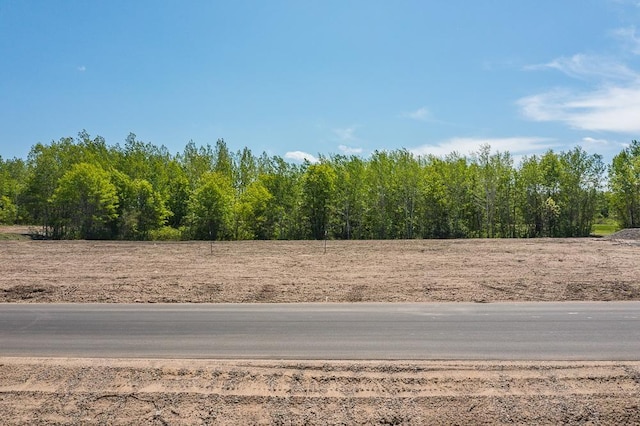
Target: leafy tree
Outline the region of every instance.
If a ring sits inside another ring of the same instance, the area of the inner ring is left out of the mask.
[[[6,222],[41,223],[45,234],[59,238],[123,238],[132,239],[189,237],[196,238],[277,238],[281,239],[322,238],[327,231],[334,238],[436,238],[575,236],[588,235],[594,216],[617,217],[622,226],[640,226],[640,143],[635,141],[615,158],[609,169],[609,193],[602,193],[604,167],[600,155],[589,155],[580,148],[558,153],[550,151],[541,156],[525,157],[516,168],[509,153],[492,153],[488,145],[469,158],[453,153],[444,157],[416,157],[404,149],[372,153],[371,158],[333,156],[317,164],[295,165],[265,153],[256,158],[247,147],[232,154],[222,138],[212,146],[197,147],[191,140],[181,154],[171,155],[165,147],[139,141],[132,132],[122,146],[109,147],[101,136],[93,137],[83,130],[77,136],[34,146],[26,160],[0,161],[0,220]],[[116,189],[115,203],[101,202],[100,196],[109,197],[109,183]],[[113,214],[107,205],[118,206]]]
[[[240,219],[239,239],[257,239],[264,240],[272,238],[272,229],[269,225],[269,218],[268,213],[270,201],[274,198],[260,179],[249,184],[239,197],[239,202],[237,203],[238,215]]]
[[[0,223],[13,224],[19,219],[18,210],[19,195],[20,195],[26,179],[27,170],[24,161],[19,159],[5,160],[0,156]]]
[[[276,239],[299,239],[307,236],[304,231],[304,221],[301,206],[301,184],[303,173],[303,168],[287,163],[279,156],[269,157],[264,154],[259,158],[258,167],[261,181],[272,196],[268,203],[266,214],[267,218],[265,225],[270,229],[269,234]]]
[[[190,191],[190,187],[188,178],[181,165],[174,159],[169,162],[166,167],[167,177],[164,200],[167,207],[170,213],[167,220],[169,225],[176,229],[183,225],[188,213],[187,210]]]
[[[43,235],[50,236],[52,231],[51,226],[52,215],[50,200],[63,174],[80,161],[79,151],[72,138],[64,138],[47,146],[39,143],[32,147],[27,159],[28,175],[23,192],[20,197],[20,203],[28,213],[25,220],[31,223],[38,223],[42,225]]]
[[[0,195],[0,224],[12,224],[16,222],[17,216],[17,209],[15,205],[10,198],[4,195]]]
[[[226,144],[224,139],[218,139],[215,146],[214,155],[214,168],[213,170],[221,175],[234,184],[236,182],[235,175],[235,167],[233,157]]]
[[[111,183],[109,173],[98,166],[86,163],[80,163],[75,165],[61,177],[50,201],[54,208],[53,233],[54,238],[65,238],[63,237],[93,239],[110,237],[111,223],[117,216],[117,209],[118,199],[115,186]]]
[[[208,172],[202,176],[197,187],[192,193],[188,203],[189,221],[191,236],[196,239],[209,239],[213,240],[224,239],[230,234],[230,230],[233,199],[233,190],[230,181],[224,176],[216,172]]]
[[[609,169],[609,185],[611,192],[611,199],[612,209],[621,227],[640,227],[640,142],[634,139],[629,146],[622,150],[619,154],[615,156]]]
[[[550,197],[545,197],[543,188],[538,156],[533,156],[523,158],[516,179],[516,184],[517,210],[519,214],[520,221],[520,229],[519,236],[534,237],[539,237],[543,235],[543,213],[545,200]]]
[[[560,195],[564,208],[560,218],[560,226],[559,235],[574,237],[589,235],[598,209],[598,194],[601,190],[601,184],[604,166],[600,155],[588,155],[582,148],[577,147],[567,152],[561,154],[560,159],[562,166],[562,173],[560,179]]]
[[[425,159],[421,159],[422,167],[422,189],[420,193],[419,208],[419,212],[420,236],[424,238],[447,238],[451,236],[450,212],[448,209],[448,197],[444,171],[445,165],[445,161],[433,156],[430,156]]]
[[[375,151],[371,156],[366,168],[365,178],[366,186],[365,191],[366,209],[364,217],[365,238],[393,238],[394,234],[394,224],[393,217],[395,212],[396,206],[393,182],[390,178],[393,174],[393,163],[388,153],[383,151]]]
[[[326,163],[309,165],[303,176],[302,193],[302,204],[311,232],[311,236],[316,239],[324,239],[331,215],[331,210],[335,188],[336,175],[330,164]]]
[[[213,171],[214,157],[213,151],[210,145],[206,145],[206,147],[202,147],[197,148],[194,142],[190,141],[186,146],[182,154],[178,156],[178,160],[181,164],[189,182],[191,190],[194,190],[203,175],[208,172]]]
[[[335,183],[334,210],[332,225],[334,236],[344,239],[361,238],[362,232],[362,225],[365,208],[364,191],[365,163],[361,158],[354,156],[349,157],[343,156],[335,156],[330,160],[336,175]]]
[[[249,148],[246,147],[237,153],[238,162],[236,176],[237,177],[235,186],[241,194],[253,181],[255,181],[258,175],[258,167],[256,159]]]
[[[507,236],[512,235],[513,215],[513,189],[514,179],[512,158],[508,152],[491,154],[491,146],[487,144],[482,146],[476,155],[475,162],[477,166],[478,182],[476,200],[482,211],[483,218],[481,235],[491,238],[497,236]]]
[[[117,235],[124,239],[145,240],[149,238],[150,231],[156,230],[164,225],[168,216],[170,216],[170,211],[165,207],[164,202],[160,194],[154,190],[150,183],[144,179],[132,179],[120,172],[115,172],[113,180],[116,181],[117,192],[119,197]]]

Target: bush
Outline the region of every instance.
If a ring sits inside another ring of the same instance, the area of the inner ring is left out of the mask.
[[[183,234],[182,229],[178,229],[168,226],[164,226],[164,227],[157,229],[149,231],[149,239],[155,241],[178,241],[182,240],[182,236]]]
[[[14,224],[16,220],[17,216],[17,211],[16,207],[9,198],[5,196],[0,196],[0,224]]]

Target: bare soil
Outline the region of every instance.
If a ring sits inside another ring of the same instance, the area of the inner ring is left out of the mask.
[[[0,411],[5,425],[41,424],[176,425],[275,425],[376,424],[380,425],[497,424],[596,424],[620,425],[640,423],[640,363],[580,362],[511,363],[497,362],[360,362],[151,360],[23,359],[0,358]]]
[[[529,239],[346,241],[328,241],[325,249],[323,241],[180,242],[174,243],[91,241],[0,241],[0,302],[36,303],[85,302],[131,303],[218,302],[457,302],[601,300],[640,300],[640,247],[637,240],[588,239]]]
[[[640,424],[640,362],[353,362],[55,359],[0,358],[0,424],[16,424],[272,424],[277,425],[346,424]],[[171,302],[403,302],[621,300],[640,300],[640,246],[635,231],[598,239],[352,241],[327,241],[310,241],[145,243],[80,241],[33,241],[18,237],[0,241],[0,302],[31,303],[89,302],[138,303]],[[22,235],[20,228],[0,228],[0,233]]]

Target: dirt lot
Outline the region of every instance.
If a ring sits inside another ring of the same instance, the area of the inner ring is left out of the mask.
[[[409,424],[640,424],[640,362],[372,362],[32,359],[0,358],[0,411],[3,424]],[[640,300],[640,247],[637,240],[621,234],[624,239],[496,240],[332,241],[312,242],[146,243],[67,241],[31,241],[20,237],[18,228],[1,229],[16,236],[0,242],[0,302],[35,303],[76,302],[244,302],[479,301]]]
[[[37,303],[80,302],[352,302],[405,302],[619,300],[640,300],[640,247],[635,240],[591,239],[339,241],[328,241],[325,254],[323,241],[281,241],[160,243],[144,242],[50,241],[0,241],[0,302]]]

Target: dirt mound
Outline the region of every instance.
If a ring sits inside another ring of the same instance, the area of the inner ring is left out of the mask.
[[[619,231],[608,236],[609,239],[626,240],[640,240],[640,228],[626,228],[628,229],[623,229]]]

